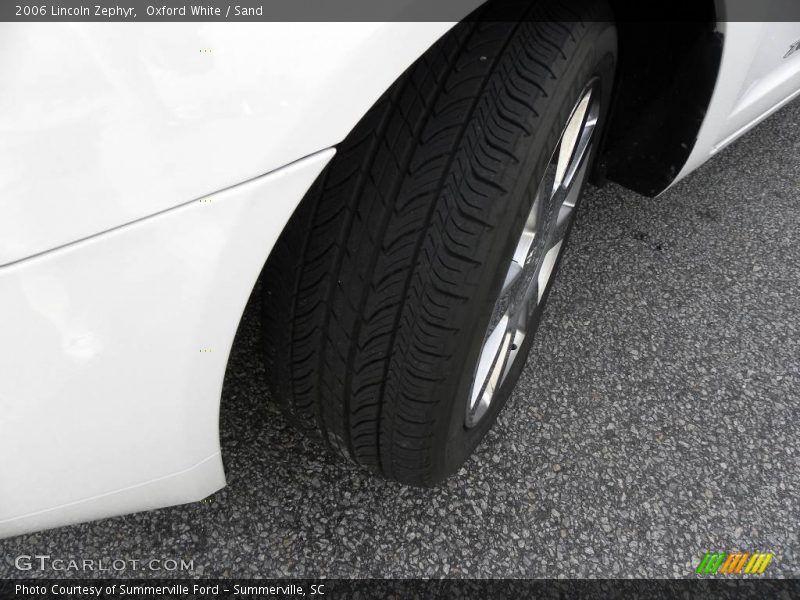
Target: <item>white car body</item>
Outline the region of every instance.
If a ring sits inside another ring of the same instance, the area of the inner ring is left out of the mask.
[[[220,396],[228,356],[245,303],[273,245],[300,200],[335,152],[335,147],[397,76],[451,27],[453,23],[111,23],[27,24],[0,24],[0,298],[0,538],[66,524],[203,499],[225,485],[218,433]],[[800,36],[799,23],[718,23],[725,42],[713,95],[693,150],[675,180],[684,177],[741,134],[800,93],[800,52],[783,57]]]

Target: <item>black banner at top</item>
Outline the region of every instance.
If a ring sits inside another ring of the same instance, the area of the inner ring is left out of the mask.
[[[484,0],[207,0],[195,2],[183,0],[163,0],[156,2],[145,0],[52,0],[47,2],[31,0],[1,0],[0,5],[0,22],[98,22],[263,21],[281,22],[406,21],[459,21],[468,18],[480,18],[473,11],[483,4]],[[665,0],[661,1],[635,0],[608,0],[620,20],[629,21],[693,21],[711,16],[718,21],[800,21],[800,0]],[[511,0],[508,4],[530,4],[530,0]],[[518,12],[510,9],[509,15]]]

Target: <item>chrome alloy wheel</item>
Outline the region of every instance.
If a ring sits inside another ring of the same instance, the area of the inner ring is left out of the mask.
[[[550,280],[551,274],[574,216],[576,204],[587,175],[594,134],[600,112],[600,92],[597,80],[593,80],[584,90],[572,111],[538,188],[495,305],[479,356],[467,407],[465,423],[467,427],[474,427],[488,411],[497,392],[517,359],[533,315],[538,308]]]

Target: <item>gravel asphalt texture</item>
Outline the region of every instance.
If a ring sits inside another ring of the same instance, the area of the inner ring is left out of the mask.
[[[588,191],[524,375],[496,426],[460,473],[435,490],[412,489],[372,477],[329,455],[291,429],[268,401],[258,351],[258,297],[253,298],[238,336],[224,387],[221,430],[229,486],[203,502],[0,540],[0,576],[18,576],[11,559],[20,554],[46,554],[61,558],[192,558],[194,576],[335,577],[690,577],[705,551],[774,551],[768,574],[800,578],[800,238],[800,102],[788,106],[659,199],[647,199],[614,185]]]

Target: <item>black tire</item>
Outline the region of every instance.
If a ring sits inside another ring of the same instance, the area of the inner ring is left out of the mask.
[[[504,22],[490,22],[495,7],[487,6],[481,20],[459,24],[415,63],[368,113],[338,149],[336,156],[304,199],[275,248],[266,267],[264,318],[267,373],[273,395],[289,418],[303,430],[320,434],[330,447],[368,469],[408,484],[432,485],[458,470],[491,426],[517,380],[530,346],[531,334],[487,413],[474,428],[465,426],[464,417],[477,359],[504,273],[533,202],[532,191],[541,180],[578,96],[591,79],[599,82],[603,110],[609,103],[616,61],[616,33],[607,8],[596,0],[531,2],[510,22],[507,16],[514,6],[502,6]],[[543,303],[531,317],[531,332],[536,327]]]

